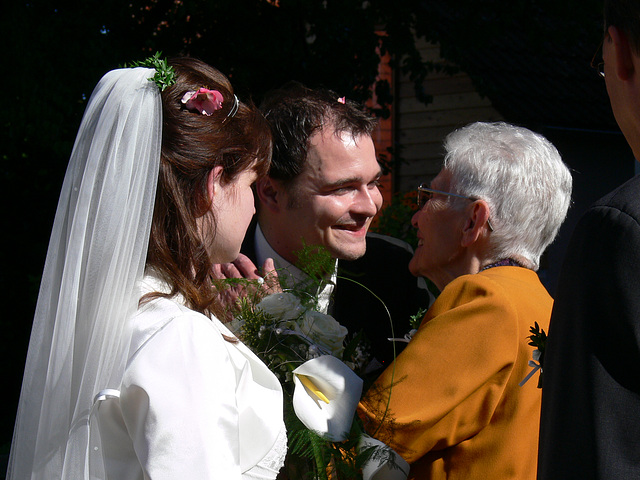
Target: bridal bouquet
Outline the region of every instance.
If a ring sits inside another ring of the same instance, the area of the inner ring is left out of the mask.
[[[264,296],[255,289],[239,299],[233,319],[228,326],[279,378],[282,384],[285,398],[285,419],[289,440],[289,450],[285,476],[289,478],[340,479],[363,478],[372,478],[370,472],[381,469],[396,469],[402,461],[390,448],[365,434],[355,411],[361,396],[363,383],[358,374],[366,368],[369,358],[366,346],[359,334],[346,343],[348,332],[334,317],[317,311],[317,298],[309,295],[307,288],[303,291],[292,289]],[[333,267],[329,256],[322,252],[311,254],[305,252],[306,272],[319,283],[324,281],[322,273]]]

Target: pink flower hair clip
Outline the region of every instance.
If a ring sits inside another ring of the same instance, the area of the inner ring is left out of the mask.
[[[337,101],[342,104],[346,104],[346,97],[343,96],[343,97],[338,98]]]
[[[191,91],[186,92],[181,101],[188,110],[197,111],[204,115],[210,116],[217,110],[222,109],[223,98],[222,94],[216,90],[212,90],[202,87],[197,92]]]

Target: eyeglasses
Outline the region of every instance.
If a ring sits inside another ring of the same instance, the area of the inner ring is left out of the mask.
[[[436,190],[424,186],[422,183],[418,188],[417,201],[418,207],[420,210],[425,206],[428,201],[432,199],[433,194],[438,194],[475,201],[476,199],[474,198],[458,194]]]
[[[604,78],[605,77],[604,66],[604,61],[597,62],[598,58],[602,59],[602,55],[601,53],[603,46],[604,42],[604,38],[603,38],[591,61],[590,66],[595,69],[598,75]]]
[[[418,209],[422,210],[429,200],[431,200],[434,194],[437,194],[474,201],[479,199],[454,193],[441,191],[429,188],[424,186],[422,183],[417,190],[417,199]],[[493,231],[494,229],[489,219],[486,221],[490,231]]]

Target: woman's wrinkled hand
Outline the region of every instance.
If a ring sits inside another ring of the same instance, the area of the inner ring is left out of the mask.
[[[214,264],[211,274],[218,292],[218,300],[229,314],[227,320],[232,320],[233,312],[240,299],[247,296],[252,296],[260,298],[269,294],[282,292],[274,262],[271,258],[266,259],[260,271],[245,254],[240,254],[233,263]]]

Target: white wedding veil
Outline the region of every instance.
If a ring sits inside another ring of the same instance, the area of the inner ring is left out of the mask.
[[[112,70],[102,78],[90,98],[76,140],[63,184],[47,254],[32,330],[9,462],[8,479],[63,479],[104,478],[100,461],[89,460],[88,451],[99,452],[99,439],[90,445],[90,414],[95,394],[106,388],[118,389],[128,353],[127,319],[135,312],[139,298],[135,284],[143,275],[148,246],[161,151],[162,107],[159,89],[151,79],[156,70],[144,68]]]

